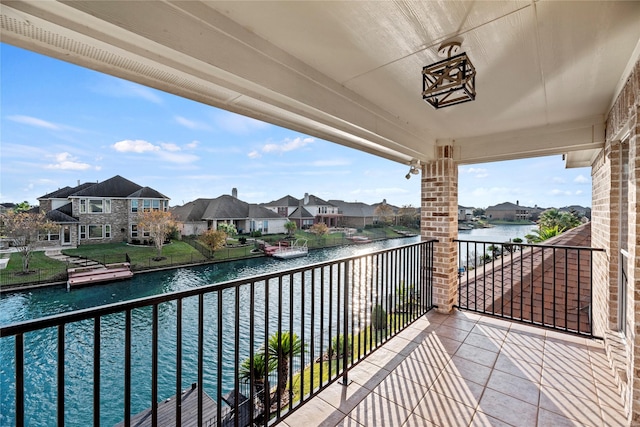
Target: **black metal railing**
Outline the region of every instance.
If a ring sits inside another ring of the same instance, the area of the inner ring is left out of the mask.
[[[221,426],[266,425],[283,418],[340,377],[347,383],[349,369],[432,307],[433,240],[290,270],[52,316],[1,327],[0,333],[3,385],[8,379],[9,385],[3,389],[1,425],[36,425],[43,420],[59,425],[130,425],[146,416],[149,425],[182,425],[188,417],[194,417],[198,425]]]
[[[457,240],[459,259],[459,308],[492,315],[581,335],[592,336],[593,254],[604,250],[587,247],[541,245]]]

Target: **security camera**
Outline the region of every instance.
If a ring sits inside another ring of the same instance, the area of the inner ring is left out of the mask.
[[[410,172],[406,174],[405,177],[408,181],[411,177],[411,172]]]

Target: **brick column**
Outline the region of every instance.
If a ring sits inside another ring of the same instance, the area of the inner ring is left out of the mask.
[[[433,275],[434,281],[434,304],[438,306],[438,311],[448,313],[458,301],[458,279],[457,274],[458,254],[457,245],[453,240],[457,238],[458,188],[458,170],[457,165],[453,158],[453,146],[449,145],[437,146],[437,159],[424,165],[422,172],[421,211],[421,233],[423,240],[436,238],[439,242],[435,246]]]

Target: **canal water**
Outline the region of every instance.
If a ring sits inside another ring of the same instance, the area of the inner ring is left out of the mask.
[[[418,242],[420,237],[414,237],[310,251],[308,257],[289,260],[258,258],[137,275],[131,280],[77,289],[67,292],[64,285],[28,291],[5,294],[0,298],[0,325],[149,296],[188,289],[205,285],[270,273],[314,263],[351,256],[356,256],[382,249]],[[27,426],[49,426],[56,417],[56,373],[57,341],[55,328],[25,335],[25,420]],[[83,426],[92,424],[93,373],[91,369],[93,357],[93,321],[70,324],[65,330],[65,383],[69,392],[65,396],[66,426]],[[101,322],[101,425],[111,426],[123,420],[122,393],[124,382],[122,360],[124,353],[124,315],[112,315]],[[150,406],[151,386],[150,357],[151,337],[150,308],[133,311],[132,368],[132,415]],[[175,393],[175,304],[162,304],[159,308],[159,398],[168,398]],[[0,344],[0,426],[15,424],[14,399],[15,383],[13,339],[3,339]],[[459,233],[459,239],[504,241],[529,234],[531,226],[497,226],[492,228],[463,231]],[[189,338],[197,335],[192,322],[185,322],[183,349],[183,388],[187,388],[197,375],[197,340]],[[218,347],[232,351],[232,343],[217,344],[214,331],[219,326],[213,321],[209,326],[211,333],[205,345],[213,355],[204,364],[214,366]],[[197,318],[197,298],[183,302],[183,319]],[[234,370],[223,368],[222,383],[224,393],[233,387]],[[217,380],[215,372],[205,378],[205,390],[215,398]],[[209,306],[215,306],[216,302],[211,300]]]

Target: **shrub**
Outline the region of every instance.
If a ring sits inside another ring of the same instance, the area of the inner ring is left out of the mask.
[[[245,238],[247,237],[241,236],[238,240],[240,244],[246,244],[247,239]]]
[[[386,330],[387,326],[387,314],[383,307],[379,304],[373,307],[372,318],[372,325],[375,330]]]
[[[344,340],[344,336],[341,334],[332,339],[332,343],[329,352],[330,357],[334,357],[338,358],[343,356],[343,351],[345,343]],[[347,355],[349,355],[351,350],[351,344],[352,344],[350,334],[347,337]]]

